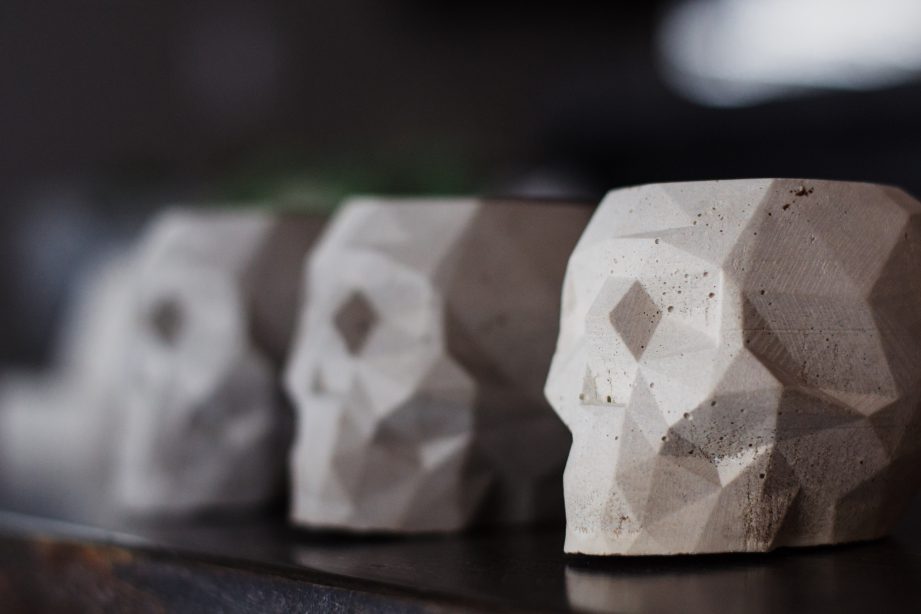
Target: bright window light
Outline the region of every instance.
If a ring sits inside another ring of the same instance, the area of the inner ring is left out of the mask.
[[[686,95],[702,103],[717,106],[743,106],[812,89],[826,88],[849,89],[875,89],[910,81],[921,75],[921,0],[691,0],[678,5],[663,20],[659,33],[659,45],[667,78]]]

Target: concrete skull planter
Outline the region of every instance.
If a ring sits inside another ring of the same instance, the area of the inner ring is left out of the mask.
[[[132,252],[106,265],[84,289],[84,299],[69,327],[62,364],[46,376],[7,381],[0,391],[0,487],[29,503],[44,502],[56,513],[82,518],[124,513],[189,513],[208,509],[257,506],[283,494],[292,417],[280,386],[280,368],[288,350],[298,306],[303,299],[300,281],[303,262],[322,225],[321,217],[265,211],[174,209],[157,217]]]
[[[141,245],[137,265],[138,284],[133,307],[136,318],[125,359],[124,381],[121,388],[124,416],[124,439],[117,462],[116,495],[121,506],[142,511],[182,511],[258,504],[278,495],[283,489],[290,420],[279,385],[279,372],[291,339],[301,287],[299,281],[304,259],[320,231],[322,221],[316,217],[253,212],[213,212],[174,211],[158,219]]]
[[[559,483],[569,438],[542,396],[543,381],[552,356],[558,320],[559,294],[567,257],[588,220],[590,209],[572,205],[504,202],[467,199],[391,201],[360,199],[347,203],[333,221],[310,259],[307,275],[310,301],[303,310],[296,345],[286,372],[286,384],[298,412],[298,434],[292,458],[292,519],[299,524],[350,530],[412,532],[456,530],[476,522],[507,523],[562,516]]]
[[[570,258],[565,282],[560,336],[545,395],[574,435],[564,480],[567,518],[566,552],[596,554],[660,554],[750,551],[871,539],[888,533],[917,488],[921,467],[921,204],[898,189],[867,184],[781,179],[662,184],[613,191],[603,201]]]

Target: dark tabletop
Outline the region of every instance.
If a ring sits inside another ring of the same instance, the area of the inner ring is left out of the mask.
[[[462,535],[413,537],[353,536],[287,528],[281,517],[214,517],[188,521],[107,521],[106,528],[12,512],[0,513],[0,612],[33,611],[267,612],[276,611],[516,611],[713,612],[863,612],[921,611],[921,505],[916,504],[892,538],[864,544],[780,551],[768,554],[661,557],[575,557],[562,554],[562,528],[483,530]]]

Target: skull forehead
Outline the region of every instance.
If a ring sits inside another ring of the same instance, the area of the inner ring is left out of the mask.
[[[480,208],[481,204],[472,199],[421,199],[408,202],[369,198],[360,198],[347,201],[336,215],[312,257],[312,267],[319,271],[335,269],[335,260],[349,254],[366,254],[381,260],[399,263],[404,267],[430,276],[441,267],[450,255],[455,244],[468,229],[468,222]]]
[[[875,270],[853,257],[853,251],[860,247],[872,262],[885,260],[912,215],[919,212],[917,202],[898,190],[871,184],[842,184],[834,182],[809,180],[739,180],[735,181],[697,182],[652,185],[613,191],[605,198],[577,247],[578,252],[595,243],[619,239],[659,239],[705,261],[741,272],[747,262],[757,261],[762,265],[774,263],[752,247],[758,246],[775,254],[784,254],[788,248],[794,253],[813,253],[837,261],[853,272],[862,271],[871,277]]]
[[[790,180],[670,184],[617,191],[607,197],[571,259],[566,290],[570,324],[574,332],[582,324],[590,341],[610,352],[612,342],[623,338],[634,356],[651,341],[654,331],[673,341],[685,336],[679,328],[660,324],[680,323],[687,335],[708,334],[716,344],[720,331],[726,344],[735,332],[756,327],[824,333],[875,330],[874,315],[868,300],[908,223],[914,202],[879,186],[859,185],[843,191],[837,183]],[[877,355],[883,350],[866,334],[863,340],[866,352]],[[641,290],[643,302],[632,300]],[[745,342],[738,334],[734,346]]]
[[[256,211],[236,212],[220,209],[211,211],[177,208],[168,210],[158,217],[144,238],[140,248],[142,267],[164,267],[171,263],[196,262],[215,265],[221,268],[236,270],[247,264],[278,220],[269,214]]]

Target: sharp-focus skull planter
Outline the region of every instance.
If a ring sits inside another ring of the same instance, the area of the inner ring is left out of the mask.
[[[835,543],[874,538],[887,534],[916,490],[921,470],[921,206],[900,190],[875,185],[803,180],[744,180],[654,185],[611,192],[602,203],[570,258],[564,289],[560,337],[546,388],[546,396],[574,435],[565,475],[566,552],[596,554],[663,554],[770,550],[777,547]]]
[[[261,503],[277,494],[283,485],[290,420],[283,403],[277,375],[294,328],[304,258],[320,230],[321,220],[309,216],[222,212],[210,213],[178,211],[163,216],[152,228],[140,249],[137,267],[136,321],[125,358],[124,395],[125,440],[118,460],[117,495],[123,507],[145,511],[180,511]]]
[[[569,438],[540,394],[558,326],[559,294],[566,260],[591,212],[573,205],[453,200],[381,201],[363,198],[344,205],[313,254],[308,265],[309,302],[303,312],[296,345],[286,373],[286,383],[298,413],[298,434],[292,458],[292,519],[300,524],[358,530],[413,532],[454,530],[476,522],[517,522],[562,515],[559,483]]]

